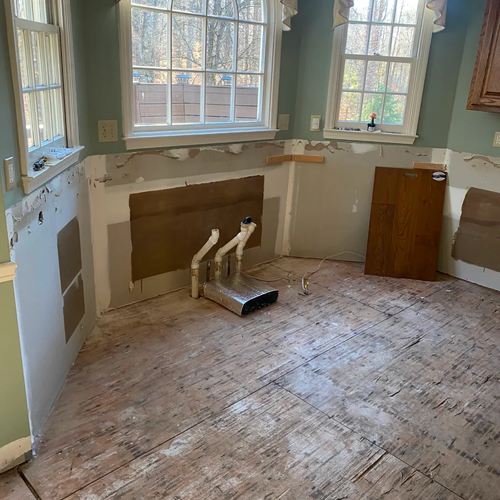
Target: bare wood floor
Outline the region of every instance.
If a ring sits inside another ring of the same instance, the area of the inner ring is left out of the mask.
[[[280,303],[242,319],[205,299],[195,301],[183,290],[106,314],[82,350],[44,430],[38,457],[20,469],[24,482],[14,472],[0,479],[0,499],[22,500],[35,498],[25,484],[42,500],[138,500],[161,499],[186,500],[238,499],[245,500],[453,500],[464,499],[499,500],[500,492],[500,294],[471,284],[443,277],[434,283],[363,276],[363,265],[328,261],[311,280],[311,296],[299,295],[302,273],[316,269],[317,261],[285,258],[252,271],[262,278],[289,276],[289,280],[276,283],[280,290]]]

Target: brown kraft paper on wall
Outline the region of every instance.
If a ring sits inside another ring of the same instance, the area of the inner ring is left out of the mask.
[[[262,230],[261,225],[263,209],[264,187],[264,176],[251,177],[189,186],[165,190],[132,194],[129,199],[131,224],[132,252],[132,277],[133,281],[181,269],[189,268],[193,255],[198,252],[210,236],[212,229],[219,229],[220,234],[219,242],[204,259],[214,258],[217,248],[225,244],[239,232],[240,222],[248,215],[259,225],[247,244],[247,248],[260,246]]]
[[[63,294],[82,268],[80,239],[79,224],[78,220],[75,216],[58,234],[57,239],[58,256],[59,262],[61,287]]]
[[[500,193],[483,190],[471,187],[467,193],[462,208],[462,213],[458,230],[456,234],[452,252],[452,257],[457,260],[461,260],[478,266],[500,272]]]
[[[83,284],[82,275],[80,274],[73,284],[68,289],[64,295],[63,299],[64,301],[64,319],[66,342],[68,342],[72,336],[85,314],[84,286]]]

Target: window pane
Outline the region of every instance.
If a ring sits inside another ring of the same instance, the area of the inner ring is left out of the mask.
[[[24,30],[18,30],[18,42],[19,58],[19,62],[21,77],[22,85],[23,89],[33,86],[33,82],[30,82],[29,76],[28,59],[26,53],[27,48],[26,39],[28,35],[28,31]]]
[[[417,20],[417,13],[419,4],[419,0],[397,0],[397,6],[395,20],[396,23],[405,24],[416,24]]]
[[[203,11],[203,4],[206,3],[202,0],[173,0],[172,9],[178,11],[201,14]]]
[[[167,14],[139,9],[132,9],[132,61],[134,66],[168,67],[168,60],[167,45],[169,24]]]
[[[188,73],[174,72],[172,84],[172,123],[176,124],[189,123],[200,123],[200,102],[202,83],[202,76],[198,73]]]
[[[25,119],[26,132],[28,147],[29,149],[35,145],[35,141],[33,135],[32,109],[35,107],[31,105],[31,102],[34,101],[34,94],[23,94],[24,109]]]
[[[396,57],[411,57],[412,55],[415,29],[411,27],[395,27],[394,29],[392,45],[391,56]]]
[[[231,118],[231,95],[233,80],[231,75],[219,73],[206,73],[206,101],[205,120],[207,123],[212,122],[228,122]]]
[[[388,92],[392,92],[405,93],[408,91],[410,75],[411,67],[410,63],[391,63],[389,73],[388,88]]]
[[[138,5],[142,5],[152,7],[163,9],[170,9],[170,0],[132,0],[132,4]]]
[[[42,91],[37,93],[36,97],[37,109],[38,121],[39,135],[40,143],[43,144],[45,142],[53,140],[50,123],[50,98],[49,91]]]
[[[344,73],[343,80],[343,90],[362,90],[363,88],[365,69],[365,61],[355,60],[351,60],[347,59],[345,63]]]
[[[340,121],[349,121],[358,122],[361,103],[362,93],[342,92],[341,103],[340,101],[339,118]]]
[[[183,69],[197,69],[201,68],[202,54],[202,18],[177,14],[172,14],[172,64],[174,68]]]
[[[391,26],[376,25],[372,25],[369,42],[369,47],[368,54],[372,55],[389,56],[389,46],[391,34]]]
[[[46,46],[48,51],[49,71],[49,85],[60,85],[61,83],[60,51],[59,50],[59,36],[56,34],[48,34],[46,38]]]
[[[207,69],[229,70],[233,69],[234,26],[234,22],[218,19],[207,19]]]
[[[387,62],[377,61],[369,61],[368,64],[366,81],[365,86],[365,90],[370,91],[378,91],[382,92],[385,91],[385,86],[387,66]]]
[[[384,108],[383,123],[385,124],[402,125],[404,120],[404,116],[406,101],[406,96],[402,95],[395,95],[387,94]]]
[[[356,0],[355,5],[350,9],[349,18],[350,20],[359,21],[370,21],[371,7],[372,0]]]
[[[256,75],[238,75],[237,79],[236,96],[236,109],[235,113],[236,121],[253,121],[258,120],[259,100],[261,81],[261,77]]]
[[[33,11],[33,15],[32,20],[43,23],[47,23],[47,7],[46,0],[31,0],[32,4]]]
[[[366,54],[366,49],[368,37],[368,24],[348,24],[348,30],[345,54]]]
[[[258,22],[262,22],[263,20],[262,0],[237,0],[237,2],[239,13],[239,19]]]
[[[373,22],[388,23],[393,23],[394,7],[395,0],[374,0],[373,9],[373,16],[372,18]]]
[[[233,0],[208,0],[208,14],[211,15],[218,16],[235,18],[236,14],[233,7]]]
[[[242,71],[261,72],[261,61],[262,35],[263,29],[261,25],[257,25],[242,23],[239,24],[238,41],[238,62],[237,67],[238,71]]]
[[[53,118],[53,132],[54,138],[60,136],[65,136],[64,121],[63,104],[62,97],[62,93],[61,89],[54,89],[50,91],[51,97],[52,114]]]
[[[32,12],[31,5],[31,0],[16,0],[16,15],[18,18],[27,19],[32,19],[30,12]]]
[[[47,64],[45,46],[45,34],[41,32],[31,32],[33,56],[33,62],[35,85],[39,87],[48,85]]]
[[[165,71],[142,71],[134,70],[133,76],[134,80],[135,124],[168,124],[167,104],[169,73]]]
[[[362,110],[361,115],[361,121],[367,123],[371,120],[370,116],[372,113],[376,113],[380,119],[382,108],[383,98],[383,94],[368,94],[364,94]],[[378,122],[378,119],[374,121]]]

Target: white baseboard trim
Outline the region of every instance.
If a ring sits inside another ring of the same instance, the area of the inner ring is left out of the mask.
[[[24,462],[24,455],[32,450],[31,437],[27,435],[27,437],[19,439],[0,448],[0,474]]]
[[[17,264],[13,262],[7,262],[5,263],[0,263],[0,283],[9,281],[13,281],[15,279],[16,273]]]

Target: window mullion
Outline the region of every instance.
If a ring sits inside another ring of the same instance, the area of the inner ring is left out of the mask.
[[[205,16],[202,23],[202,48],[201,67],[203,71],[201,75],[200,102],[200,123],[205,125],[206,105],[206,88],[207,82],[206,75],[206,71],[207,63],[206,65],[208,40],[207,41],[208,33],[208,26],[207,28],[208,21]]]
[[[173,35],[172,26],[172,14],[170,11],[167,15],[168,32],[167,41],[168,45],[167,50],[167,66],[169,70],[167,74],[167,124],[170,125],[172,124],[172,93],[173,75],[172,68],[173,64],[172,59],[173,42],[172,39]]]
[[[233,124],[236,120],[236,97],[237,73],[238,43],[239,27],[239,23],[235,21],[234,25],[233,48],[233,68],[231,94],[230,120]]]
[[[39,121],[36,94],[34,93],[29,95],[29,103],[31,119],[31,123],[33,142],[34,146],[40,146]],[[26,48],[27,55],[29,55],[27,62],[33,81],[31,82],[33,86],[32,88],[36,89],[35,75],[34,66],[34,57],[31,31],[26,30],[27,38],[26,36],[28,42]]]

